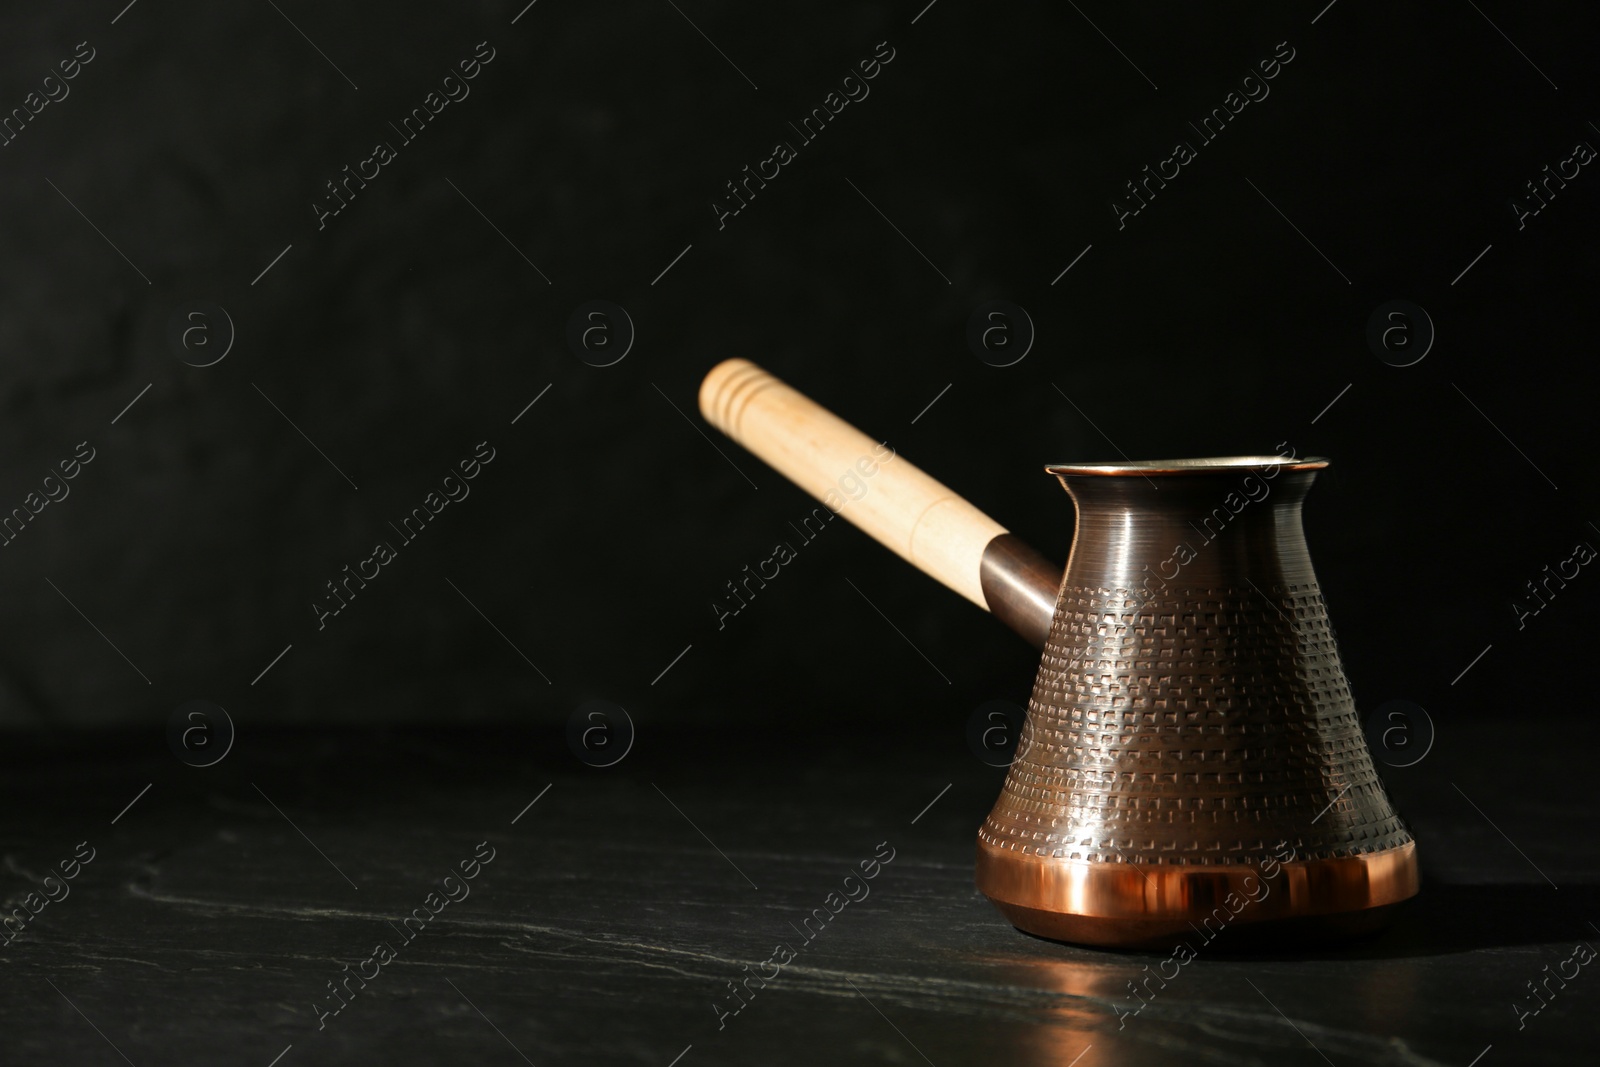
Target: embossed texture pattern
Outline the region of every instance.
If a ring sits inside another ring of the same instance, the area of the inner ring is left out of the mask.
[[[1064,479],[1080,509],[1078,534],[1030,701],[1027,725],[1001,796],[979,834],[990,845],[1043,857],[1149,865],[1223,865],[1261,863],[1285,840],[1301,859],[1332,858],[1395,848],[1411,841],[1375,772],[1300,528],[1299,503],[1315,472],[1280,473],[1276,493],[1233,511],[1213,509],[1240,472],[1162,478],[1159,493],[1141,479]],[[1097,531],[1126,530],[1135,513],[1141,525],[1140,538],[1096,539]],[[1181,567],[1170,554],[1177,544],[1188,548]],[[1219,515],[1209,526],[1194,523],[1196,515]]]

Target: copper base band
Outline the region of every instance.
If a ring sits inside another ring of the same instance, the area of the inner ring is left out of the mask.
[[[1361,855],[1259,866],[1201,867],[1146,866],[1049,858],[1000,849],[979,841],[976,878],[979,888],[1019,930],[1050,939],[1106,947],[1171,947],[1175,939],[1210,939],[1227,932],[1227,943],[1239,946],[1266,938],[1299,942],[1367,933],[1380,927],[1394,906],[1418,893],[1420,879],[1414,843]]]

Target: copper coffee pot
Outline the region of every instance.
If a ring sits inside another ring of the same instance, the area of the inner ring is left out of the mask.
[[[971,504],[862,434],[748,361],[735,359],[714,367],[700,388],[703,417],[857,526],[1044,649],[1019,746],[1000,796],[978,834],[977,886],[1016,927],[1047,938],[1103,946],[1169,945],[1176,935],[1285,938],[1340,936],[1375,930],[1393,908],[1419,890],[1415,846],[1373,767],[1304,540],[1300,504],[1326,459],[1276,456],[1050,466],[1076,505],[1077,523],[1065,574]],[[858,500],[841,493],[850,471],[865,472],[873,472]]]

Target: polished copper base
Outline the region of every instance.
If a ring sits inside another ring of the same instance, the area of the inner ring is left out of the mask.
[[[977,886],[1019,930],[1054,940],[1104,947],[1170,947],[1178,940],[1205,943],[1226,933],[1225,943],[1236,948],[1268,939],[1275,944],[1345,938],[1377,930],[1397,905],[1417,893],[1420,881],[1414,843],[1366,854],[1268,865],[1188,866],[1140,865],[1054,858],[1002,849],[980,840],[977,858]]]

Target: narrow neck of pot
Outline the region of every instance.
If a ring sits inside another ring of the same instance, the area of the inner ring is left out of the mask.
[[[1230,457],[1226,459],[1049,467],[1073,498],[1077,515],[1075,536],[1064,582],[1070,586],[1130,590],[1144,598],[1178,591],[1248,589],[1253,583],[1264,596],[1270,588],[1315,583],[1301,522],[1302,503],[1325,460],[1272,457]]]

